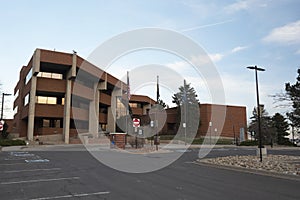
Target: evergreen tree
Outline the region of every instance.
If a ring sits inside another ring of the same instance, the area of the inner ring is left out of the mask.
[[[279,144],[285,144],[288,139],[284,137],[289,135],[290,134],[286,131],[289,129],[289,125],[285,118],[285,117],[278,113],[277,113],[272,117],[273,125],[273,126],[275,130],[276,136],[276,143]]]
[[[296,83],[293,85],[289,84],[291,83],[286,83],[286,87],[285,89],[288,97],[292,102],[292,108],[293,108],[291,112],[287,113],[287,115],[289,119],[295,127],[300,128],[300,67],[298,70],[298,75]]]
[[[272,118],[270,117],[264,108],[262,108],[260,119],[261,121],[261,127],[262,143],[264,144],[268,144],[273,141],[274,141],[275,137],[275,132],[274,130]],[[250,132],[254,132],[254,135],[255,139],[259,139],[258,128],[258,115],[257,110],[255,107],[253,111],[253,115],[251,118],[252,120],[248,128]]]
[[[184,85],[179,87],[179,92],[178,92],[172,96],[173,100],[172,102],[176,104],[177,106],[177,111],[178,115],[177,119],[176,128],[180,134],[183,134],[185,130],[184,129],[184,125],[185,123],[187,136],[189,139],[193,139],[200,125],[199,108],[199,100],[197,99],[197,95],[195,89],[191,86],[190,82],[188,85],[184,80]]]

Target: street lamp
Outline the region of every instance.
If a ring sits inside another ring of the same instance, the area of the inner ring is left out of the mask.
[[[257,110],[258,126],[259,142],[260,158],[260,162],[262,162],[262,143],[261,126],[261,118],[260,114],[261,115],[259,99],[258,81],[257,71],[265,71],[265,69],[257,67],[258,66],[249,66],[246,68],[253,70],[255,70],[256,87],[257,99]]]
[[[2,93],[2,102],[1,115],[1,119],[0,117],[1,121],[3,119],[3,115],[4,103],[4,96],[9,96],[13,94]]]

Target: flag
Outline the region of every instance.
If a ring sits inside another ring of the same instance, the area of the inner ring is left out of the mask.
[[[159,88],[159,76],[157,76],[157,97],[156,95],[157,99],[157,104],[158,102],[160,97]]]

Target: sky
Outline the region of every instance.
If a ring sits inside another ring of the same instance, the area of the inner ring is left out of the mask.
[[[297,70],[300,66],[300,1],[293,0],[189,0],[118,1],[86,0],[88,1],[70,0],[59,1],[17,0],[0,0],[0,23],[1,27],[0,48],[0,63],[1,69],[0,78],[2,92],[12,93],[19,77],[19,72],[22,66],[27,64],[36,48],[47,49],[72,53],[74,49],[82,58],[89,58],[96,48],[114,36],[133,30],[152,27],[174,31],[190,39],[199,45],[206,53],[214,65],[221,79],[225,94],[225,104],[247,106],[247,117],[249,118],[256,103],[255,82],[254,71],[250,71],[245,67],[256,65],[267,70],[259,73],[259,80],[260,102],[265,105],[267,112],[271,115],[277,112],[284,114],[290,108],[278,108],[270,95],[283,92],[286,82],[296,83]],[[155,99],[156,68],[161,82],[161,98],[172,107],[171,96],[182,83],[184,78],[196,89],[200,103],[213,103],[211,94],[215,91],[211,91],[206,77],[196,72],[192,65],[177,55],[156,49],[141,49],[122,56],[104,69],[118,78],[125,80],[126,71],[130,71],[132,93],[145,94]],[[13,97],[6,97],[4,115],[8,118],[12,117]],[[141,74],[141,69],[152,69],[150,74]],[[170,74],[183,78],[173,78]]]

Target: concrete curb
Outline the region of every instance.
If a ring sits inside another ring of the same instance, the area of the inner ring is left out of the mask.
[[[280,173],[272,172],[265,170],[250,169],[246,168],[238,167],[234,166],[220,165],[209,163],[199,161],[195,161],[192,163],[197,165],[204,166],[213,167],[215,168],[229,170],[241,172],[246,173],[254,174],[258,175],[267,176],[278,178],[291,180],[300,182],[300,176],[295,175],[285,174]]]

